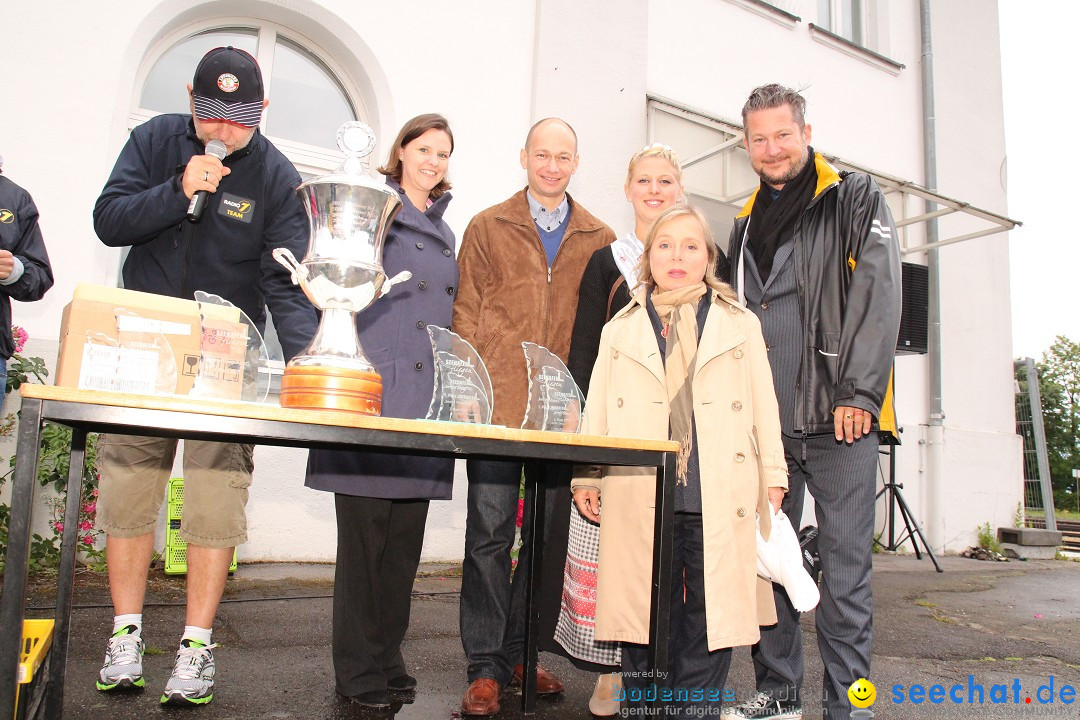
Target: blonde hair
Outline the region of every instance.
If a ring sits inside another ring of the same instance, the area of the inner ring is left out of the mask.
[[[655,143],[641,149],[632,155],[629,161],[625,185],[628,187],[631,183],[636,165],[643,159],[652,158],[660,158],[669,162],[674,168],[675,179],[682,189],[682,170],[678,154],[669,146]]]
[[[707,219],[699,209],[688,204],[676,204],[666,210],[657,217],[644,241],[644,250],[637,266],[641,286],[652,288],[656,286],[649,260],[650,250],[661,227],[669,222],[678,218],[689,216],[696,218],[702,227],[708,258],[704,279],[705,284],[729,301],[737,301],[737,295],[729,284],[720,280],[716,275],[719,255],[719,249],[715,242]]]

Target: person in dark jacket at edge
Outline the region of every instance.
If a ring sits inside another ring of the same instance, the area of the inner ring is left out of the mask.
[[[301,180],[295,168],[257,129],[266,105],[261,72],[255,59],[244,51],[230,47],[213,49],[202,58],[187,89],[192,115],[162,114],[133,129],[92,212],[96,232],[105,246],[131,248],[122,268],[125,288],[189,300],[197,289],[216,294],[243,310],[261,332],[268,304],[287,359],[299,353],[315,333],[317,311],[272,256],[273,248],[287,248],[300,258],[306,254],[309,233],[307,219],[295,191]],[[174,668],[159,701],[163,704],[201,705],[212,701],[215,669],[211,628],[236,545],[247,541],[245,509],[253,466],[253,445],[187,440],[184,451],[185,498],[181,535],[188,543],[186,624]],[[105,532],[109,581],[115,616],[114,625],[96,687],[103,691],[144,687],[142,613],[155,527],[176,450],[176,439],[103,436],[99,450],[101,478],[97,520]],[[188,219],[189,203],[199,190],[208,193],[203,214],[196,223]],[[226,145],[223,161],[205,150],[214,139]]]
[[[873,179],[862,173],[840,173],[810,147],[811,125],[805,122],[805,99],[796,91],[772,83],[753,90],[743,108],[744,143],[761,184],[736,219],[729,241],[732,282],[746,306],[760,317],[774,379],[789,475],[789,490],[781,508],[793,522],[800,522],[806,489],[814,496],[822,577],[820,604],[816,612],[817,637],[824,668],[822,704],[828,718],[849,717],[848,687],[871,673],[871,565],[878,444],[874,424],[880,418],[891,374],[901,312],[901,276],[896,230],[886,200]],[[792,719],[802,717],[803,649],[799,617],[781,586],[773,584],[779,624],[762,628],[761,641],[752,648],[758,695],[735,709],[735,717]]]
[[[3,175],[3,159],[0,157],[0,376],[6,377],[6,365],[15,350],[16,343],[13,337],[11,301],[30,302],[41,299],[53,284],[52,269],[38,222],[39,216],[35,203],[27,191]]]
[[[332,649],[336,691],[354,703],[371,708],[389,708],[396,700],[390,693],[412,691],[417,681],[409,673],[400,648],[409,624],[412,587],[420,560],[430,499],[451,499],[455,462],[453,458],[369,452],[312,449],[309,454],[306,484],[312,488],[334,492],[338,537],[334,590]],[[426,416],[434,390],[433,353],[427,326],[449,327],[458,279],[455,235],[442,217],[452,198],[447,173],[454,140],[447,120],[439,114],[424,114],[405,123],[379,172],[387,176],[387,184],[401,195],[402,206],[390,226],[383,249],[383,267],[389,278],[406,269],[413,277],[357,317],[362,348],[383,378],[382,416],[414,419]]]

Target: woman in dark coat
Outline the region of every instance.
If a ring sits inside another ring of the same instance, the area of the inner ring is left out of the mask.
[[[401,644],[408,626],[411,592],[420,557],[429,500],[451,498],[454,464],[453,458],[313,449],[309,455],[306,485],[335,493],[338,539],[333,608],[333,658],[337,692],[362,705],[379,708],[391,705],[389,690],[409,690],[417,685],[402,659]],[[451,197],[446,175],[454,140],[446,119],[433,113],[412,118],[401,130],[380,172],[387,176],[387,184],[400,194],[403,206],[391,224],[383,251],[383,265],[388,278],[405,269],[413,274],[357,317],[363,351],[381,374],[383,386],[382,416],[416,419],[426,416],[433,391],[432,352],[426,325],[449,326],[458,279],[454,235],[442,218]]]

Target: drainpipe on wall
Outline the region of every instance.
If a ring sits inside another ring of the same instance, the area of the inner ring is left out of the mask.
[[[932,548],[939,553],[943,551],[945,538],[944,459],[944,414],[942,405],[941,318],[939,248],[927,250],[928,280],[928,338],[929,418],[926,439],[927,463],[926,486],[927,508],[926,535]],[[926,188],[932,191],[937,191],[936,152],[936,130],[930,0],[920,0],[921,18],[924,157]],[[934,217],[926,222],[926,241],[929,245],[938,241],[938,221]],[[926,200],[926,212],[937,210],[936,204]]]

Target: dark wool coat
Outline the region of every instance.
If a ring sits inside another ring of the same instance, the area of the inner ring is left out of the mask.
[[[434,384],[432,350],[426,325],[451,326],[453,300],[457,292],[458,270],[455,255],[455,236],[442,218],[452,195],[445,193],[424,212],[414,207],[396,182],[388,179],[388,185],[399,192],[403,206],[392,223],[383,250],[383,266],[389,278],[403,270],[412,271],[412,279],[394,286],[389,293],[357,316],[362,347],[383,378],[382,416],[411,419],[424,418],[429,408]],[[454,458],[416,456],[361,451],[311,450],[309,455],[306,485],[312,488],[350,495],[394,499],[416,498],[449,499],[452,491]]]

